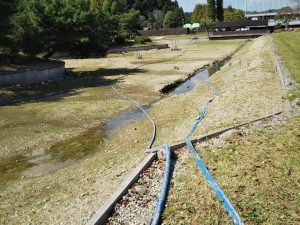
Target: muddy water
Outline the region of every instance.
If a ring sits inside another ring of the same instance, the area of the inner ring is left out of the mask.
[[[47,149],[41,149],[37,150],[32,153],[24,155],[20,155],[5,159],[0,160],[0,185],[5,183],[9,181],[28,176],[37,176],[48,173],[52,171],[60,169],[70,165],[79,160],[87,157],[99,150],[101,145],[105,137],[105,123],[95,128],[89,130],[85,132],[80,135],[64,141],[59,142],[53,145]]]
[[[8,182],[9,181],[25,177],[39,176],[68,166],[81,159],[88,157],[101,150],[101,145],[104,141],[105,138],[110,138],[114,136],[120,128],[125,126],[130,123],[144,118],[146,116],[138,109],[132,109],[116,117],[109,120],[106,124],[102,124],[70,139],[56,143],[47,149],[36,150],[32,153],[24,155],[20,155],[5,159],[0,160],[0,185]],[[146,111],[152,105],[151,104],[142,106]]]
[[[117,133],[118,129],[138,120],[144,119],[145,115],[138,109],[132,109],[114,118],[110,119],[107,123],[91,129],[77,136],[67,140],[59,142],[46,149],[37,150],[30,154],[15,156],[14,157],[0,160],[0,185],[7,183],[9,181],[19,179],[23,177],[34,176],[39,176],[68,166],[81,159],[83,159],[92,155],[96,152],[101,151],[101,145],[105,138],[110,138]],[[201,84],[228,62],[230,60],[224,60],[223,62],[217,63],[210,67],[200,72],[179,86],[169,93],[169,96],[174,96],[188,93]],[[149,109],[154,102],[147,105],[142,106],[145,110]]]
[[[228,63],[230,59],[226,59],[224,60],[216,63],[206,69],[201,71],[183,83],[169,93],[169,96],[174,96],[183,94],[187,93],[191,91],[197,87],[202,83],[206,81],[209,77],[221,69],[221,67],[222,67]]]

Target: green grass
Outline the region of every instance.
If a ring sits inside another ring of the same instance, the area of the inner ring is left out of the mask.
[[[282,57],[283,61],[293,78],[296,82],[299,89],[300,85],[300,32],[291,32],[287,33],[279,33],[274,35],[274,39],[275,39],[279,52],[280,56]],[[295,94],[299,97],[300,95],[299,91]]]
[[[221,150],[216,152],[209,148],[204,149],[198,147],[197,150],[201,156],[204,162],[232,203],[246,224],[299,224],[300,218],[300,197],[299,192],[300,178],[300,144],[299,140],[300,132],[300,116],[290,123],[275,131],[258,130],[250,135],[241,137],[237,136],[230,139],[226,146]],[[231,224],[230,220],[223,209],[220,203],[205,181],[195,165],[193,160],[190,158],[184,163],[188,165],[188,170],[183,173],[176,181],[176,185],[172,188],[168,201],[168,205],[164,214],[164,221],[168,224]],[[203,150],[207,151],[203,155]]]

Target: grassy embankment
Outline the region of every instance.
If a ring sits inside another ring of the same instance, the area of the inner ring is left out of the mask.
[[[300,184],[300,120],[299,116],[290,119],[284,126],[275,128],[269,125],[253,130],[246,128],[246,134],[233,136],[220,148],[216,147],[210,148],[206,144],[197,145],[196,148],[204,162],[235,207],[246,224],[300,224],[300,212],[299,208],[300,202],[299,188]],[[169,195],[168,204],[164,214],[165,224],[232,224],[217,198],[199,172],[192,159],[188,158],[184,164],[186,168],[183,173],[177,177]],[[290,72],[299,85],[300,71],[299,63],[300,59],[299,42],[300,33],[283,33],[275,35],[276,42],[279,47],[279,51]]]

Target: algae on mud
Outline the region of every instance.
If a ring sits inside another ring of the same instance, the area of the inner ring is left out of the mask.
[[[101,148],[100,144],[103,143],[105,136],[105,125],[100,125],[85,132],[79,135],[80,136],[73,137],[64,141],[57,142],[48,148],[37,151],[23,155],[19,155],[8,158],[0,159],[0,187],[10,181],[18,179],[21,177],[32,176],[37,176],[48,173],[55,170],[60,169],[73,163],[79,160],[84,158],[89,157]]]

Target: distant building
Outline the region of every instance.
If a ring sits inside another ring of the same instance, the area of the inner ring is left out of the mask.
[[[262,20],[267,20],[268,22],[268,26],[270,30],[273,30],[275,26],[281,24],[283,28],[284,27],[283,22],[277,19],[278,15],[278,13],[277,12],[273,12],[271,13],[264,13],[246,14],[245,16],[247,20],[255,21]],[[289,22],[289,27],[300,27],[300,13],[298,12],[294,14],[293,15],[294,18]],[[288,15],[292,15],[293,14],[291,13],[286,14]]]
[[[213,40],[220,39],[228,39],[255,38],[263,35],[269,32],[268,29],[268,21],[266,20],[244,20],[246,21],[228,22],[223,22],[215,23],[213,27],[213,31],[211,35],[210,34],[209,39]]]

